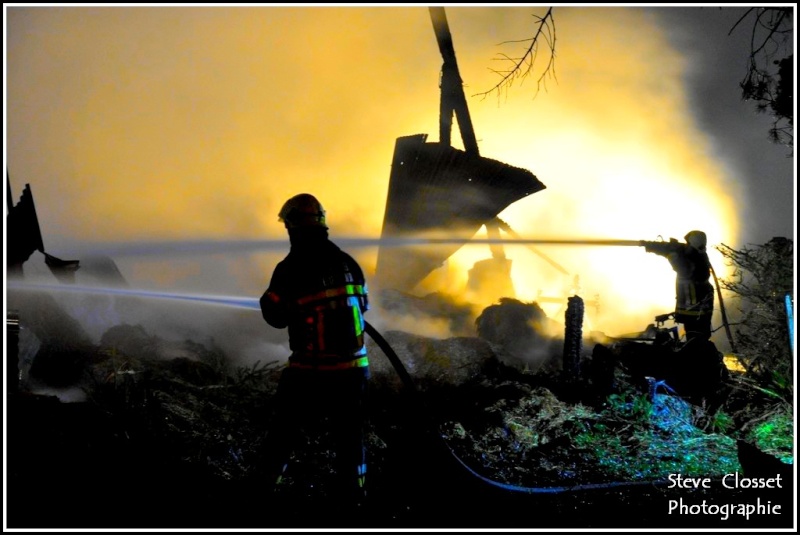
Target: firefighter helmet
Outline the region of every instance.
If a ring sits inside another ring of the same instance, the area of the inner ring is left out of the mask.
[[[685,239],[687,243],[696,249],[703,251],[705,250],[707,243],[707,238],[705,233],[701,231],[697,230],[693,230],[686,234]]]
[[[284,222],[286,228],[315,227],[328,228],[326,223],[325,210],[317,199],[312,194],[302,193],[291,198],[285,202],[279,213],[279,220]]]

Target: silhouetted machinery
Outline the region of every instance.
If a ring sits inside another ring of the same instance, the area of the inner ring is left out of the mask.
[[[62,282],[70,283],[74,281],[74,273],[79,267],[79,260],[62,260],[46,252],[44,245],[33,198],[29,183],[25,185],[19,203],[13,205],[10,178],[7,172],[7,246],[6,263],[7,273],[10,278],[23,278],[23,265],[35,251],[41,252],[45,257],[45,263],[56,278]]]
[[[500,224],[496,216],[512,203],[544,189],[544,185],[529,171],[480,156],[464,93],[444,7],[430,7],[429,11],[442,57],[439,142],[427,142],[427,133],[396,138],[382,231],[382,241],[391,242],[393,238],[416,237],[432,235],[464,240],[471,239],[482,226],[486,227],[489,238],[499,238]],[[456,243],[449,245],[404,247],[382,246],[378,253],[376,276],[379,286],[409,292],[463,246]],[[482,278],[504,279],[510,287],[510,260],[506,259],[502,246],[494,243],[491,247],[492,258],[476,263],[470,273],[470,284],[479,284]],[[456,149],[450,145],[452,120],[455,113],[465,150]]]

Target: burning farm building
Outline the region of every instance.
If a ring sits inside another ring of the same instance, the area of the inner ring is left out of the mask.
[[[546,188],[532,172],[481,156],[464,94],[452,40],[444,8],[430,7],[430,13],[434,30],[443,60],[441,81],[439,142],[427,142],[427,133],[396,138],[382,231],[382,243],[391,244],[392,240],[413,237],[430,237],[445,229],[450,242],[432,248],[424,246],[406,247],[384,246],[379,250],[376,271],[377,284],[382,288],[410,292],[460,248],[463,242],[470,239],[484,225],[490,238],[499,238],[500,223],[496,216],[512,203]],[[492,258],[476,263],[470,272],[469,287],[477,291],[488,278],[509,297],[514,297],[510,274],[510,263],[499,244],[492,244]],[[451,126],[455,114],[465,150],[460,150],[451,146]]]
[[[499,233],[499,228],[495,222],[497,215],[512,203],[546,187],[529,171],[456,149],[446,144],[426,142],[426,134],[398,138],[396,143],[382,232],[382,241],[390,243],[393,238],[433,235],[442,229],[447,229],[448,238],[455,238],[451,243],[438,244],[435,248],[423,246],[382,247],[378,254],[377,275],[380,287],[411,292],[419,282],[440,266],[462,246],[457,240],[470,240],[482,226],[486,226],[491,236],[492,231]],[[487,275],[504,278],[510,283],[510,260],[506,259],[500,246],[492,246],[492,259],[472,268],[471,279],[476,285]]]

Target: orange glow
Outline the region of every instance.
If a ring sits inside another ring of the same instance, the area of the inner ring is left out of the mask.
[[[13,7],[8,9],[8,154],[11,180],[17,190],[29,181],[36,198],[42,229],[50,243],[67,240],[247,239],[285,237],[276,215],[282,203],[297,192],[313,192],[326,207],[332,236],[380,236],[394,144],[396,137],[427,132],[433,142],[438,136],[440,56],[426,7]],[[712,245],[738,242],[739,195],[733,174],[714,155],[713,146],[693,120],[683,87],[688,62],[671,48],[662,30],[644,11],[630,8],[556,8],[558,35],[555,79],[533,99],[536,74],[496,98],[472,98],[497,82],[489,67],[501,41],[529,38],[532,7],[446,7],[481,155],[532,171],[548,188],[512,205],[500,215],[520,236],[534,238],[681,239],[688,230],[703,229],[709,237],[711,260],[721,277],[724,265]],[[587,311],[588,327],[615,334],[640,330],[674,305],[674,275],[666,260],[634,247],[550,247],[541,249],[571,272],[566,277],[521,245],[506,249],[518,298],[563,297],[578,274],[585,301],[599,297],[599,312]],[[242,257],[251,267],[230,267],[243,292],[259,296],[274,265],[274,257]],[[450,259],[446,288],[459,294],[474,262],[490,257],[488,246],[467,246]],[[376,251],[353,251],[372,276]],[[134,273],[156,283],[166,278],[156,270],[140,266]],[[560,322],[560,304],[542,306]],[[453,145],[461,146],[454,124]]]
[[[514,99],[471,106],[484,155],[533,171],[548,188],[511,206],[500,215],[520,236],[540,238],[591,238],[649,240],[674,237],[681,240],[688,230],[703,229],[709,237],[709,256],[720,277],[723,273],[722,257],[713,249],[713,243],[734,243],[738,237],[737,187],[721,163],[713,159],[710,145],[692,123],[681,83],[685,68],[681,57],[672,52],[659,28],[635,10],[610,9],[591,23],[597,34],[618,36],[596,46],[567,47],[557,55],[558,82],[530,102]],[[538,247],[572,273],[567,277],[521,246],[506,250],[513,263],[512,274],[519,299],[536,300],[538,296],[566,297],[577,274],[585,302],[599,298],[599,311],[586,307],[589,327],[617,334],[641,330],[658,315],[674,308],[674,273],[665,259],[647,253],[640,247]],[[580,43],[588,35],[578,30],[586,21],[586,10],[568,9],[559,11],[559,43],[575,38]],[[488,248],[471,247],[460,250],[450,261],[466,270],[476,261],[489,256]],[[546,312],[562,322],[565,304],[542,304]],[[633,50],[624,43],[637,42]]]

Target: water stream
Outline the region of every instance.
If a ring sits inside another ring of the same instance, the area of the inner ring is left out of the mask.
[[[258,299],[246,297],[205,294],[177,293],[137,289],[128,289],[109,287],[60,284],[52,284],[30,283],[13,281],[6,284],[9,290],[77,293],[91,295],[118,296],[199,302],[201,303],[247,309],[260,310]]]
[[[107,255],[112,257],[131,256],[180,255],[280,252],[288,251],[289,243],[286,238],[265,240],[192,240],[149,242],[115,242],[88,244],[73,244],[70,253],[76,256],[87,253]],[[380,238],[340,237],[332,235],[331,240],[344,249],[403,247],[434,245],[493,245],[497,244],[506,246],[521,245],[569,245],[592,246],[640,246],[642,241],[636,240],[604,239],[532,239],[517,237],[508,239],[436,237],[417,237],[413,236]]]

